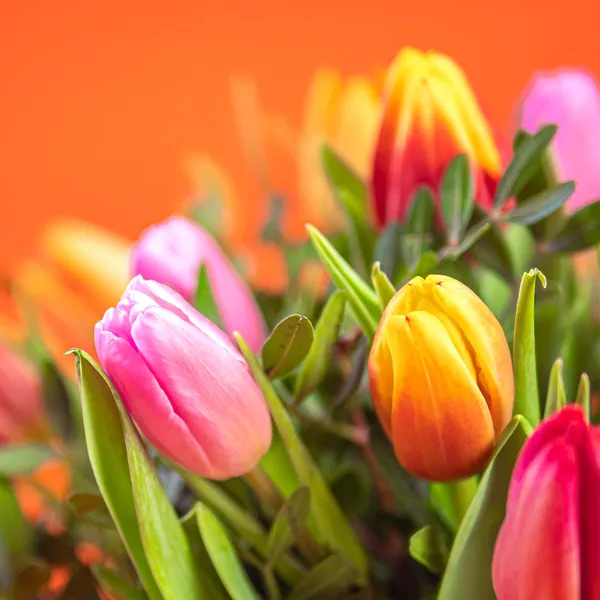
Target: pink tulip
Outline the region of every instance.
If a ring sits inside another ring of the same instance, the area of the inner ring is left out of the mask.
[[[589,426],[581,409],[576,406],[568,406],[541,424],[524,446],[516,464],[509,490],[506,515],[496,543],[493,561],[493,583],[498,600],[598,600],[600,596],[600,571],[596,565],[600,552],[600,428]]]
[[[197,288],[198,277],[201,266],[205,264],[210,284],[225,328],[231,334],[238,330],[253,351],[259,350],[266,338],[267,333],[264,321],[254,297],[244,282],[237,274],[213,238],[197,224],[183,217],[176,216],[145,230],[132,251],[133,273],[169,285],[183,296],[187,301],[192,301]]]
[[[32,364],[0,342],[0,444],[11,443],[33,433],[42,426],[43,421],[42,400],[42,392],[39,378]]]
[[[522,128],[533,134],[544,124],[557,124],[559,128],[552,145],[559,179],[576,181],[576,190],[566,205],[569,211],[574,211],[600,197],[600,91],[596,81],[592,75],[582,70],[569,70],[565,69],[553,73],[536,75],[527,88],[521,107],[520,122]]]
[[[202,476],[214,479],[225,479],[243,474],[252,469],[269,448],[271,440],[271,420],[265,401],[243,358],[224,333],[194,309],[177,293],[166,286],[137,276],[131,281],[116,308],[110,308],[95,328],[95,346],[103,367],[121,395],[125,405],[141,432],[156,449],[181,466]]]

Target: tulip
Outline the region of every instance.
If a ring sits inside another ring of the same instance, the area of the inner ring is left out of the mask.
[[[442,175],[451,160],[458,154],[466,154],[470,160],[476,186],[476,201],[484,208],[490,208],[494,189],[502,173],[501,157],[490,128],[462,70],[447,56],[431,52],[424,53],[411,48],[405,48],[399,53],[389,69],[384,89],[384,108],[371,173],[371,193],[374,205],[374,216],[380,227],[394,221],[404,221],[413,196],[419,187],[426,185],[437,191]]]
[[[203,228],[191,221],[182,217],[172,217],[166,221],[148,228],[139,239],[132,252],[132,263],[134,274],[169,285],[183,296],[187,301],[192,301],[197,287],[200,266],[205,265],[208,277],[225,328],[231,335],[235,330],[240,332],[252,350],[259,350],[266,338],[266,326],[257,304],[251,292],[228,261],[215,241]]]
[[[35,437],[43,432],[43,408],[41,383],[33,365],[24,358],[0,342],[0,444],[14,442],[29,437]]]
[[[492,569],[494,589],[498,600],[597,600],[600,596],[600,572],[596,565],[600,549],[600,428],[591,426],[586,422],[583,411],[577,406],[567,406],[540,425],[525,444],[516,463],[509,489],[505,519],[499,533],[494,552]]]
[[[523,98],[520,110],[520,126],[532,134],[545,124],[557,124],[559,128],[551,146],[558,180],[575,180],[576,190],[567,202],[567,210],[572,211],[576,210],[600,197],[600,90],[594,77],[584,70],[560,70],[553,73],[536,75],[528,86]]]
[[[194,309],[177,293],[165,285],[137,276],[132,280],[117,306],[108,310],[95,329],[96,349],[102,365],[122,397],[125,406],[142,433],[157,450],[179,465],[202,476],[214,479],[224,479],[241,475],[252,469],[268,449],[271,441],[271,423],[267,406],[242,357],[224,333]]]
[[[476,294],[461,283],[449,277],[431,274],[425,280],[417,276],[400,289],[388,304],[375,335],[368,366],[371,391],[376,410],[383,427],[393,444],[398,461],[410,473],[434,481],[448,481],[466,477],[480,471],[490,456],[495,441],[510,419],[513,405],[513,377],[510,353],[502,328],[492,313]]]

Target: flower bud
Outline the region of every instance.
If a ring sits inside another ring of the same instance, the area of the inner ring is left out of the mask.
[[[374,404],[383,427],[393,443],[397,458],[407,471],[430,480],[445,481],[466,477],[478,472],[489,458],[495,441],[510,419],[513,405],[513,378],[510,353],[502,328],[492,313],[476,294],[457,280],[439,275],[431,275],[424,279],[416,277],[399,290],[388,305],[378,327],[369,359],[369,377]]]
[[[498,600],[595,600],[600,598],[600,572],[596,566],[600,550],[600,429],[587,424],[580,406],[567,406],[541,424],[525,444],[515,466],[509,490],[506,515],[495,546],[492,569],[494,589]]]
[[[95,328],[96,349],[102,365],[122,397],[125,406],[142,433],[155,448],[177,464],[204,477],[215,479],[224,479],[241,475],[252,469],[269,448],[271,440],[271,421],[266,403],[243,358],[226,335],[187,303],[181,296],[166,286],[137,276],[131,282],[116,308],[110,308]]]
[[[256,302],[249,289],[230,264],[213,238],[197,224],[182,217],[172,217],[166,221],[153,226],[146,230],[139,239],[132,252],[132,263],[134,274],[171,286],[190,302],[196,292],[200,268],[204,264],[225,329],[231,334],[235,331],[239,331],[253,351],[259,350],[266,338],[266,329],[264,321]]]

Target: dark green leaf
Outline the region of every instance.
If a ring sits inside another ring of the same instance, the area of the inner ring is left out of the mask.
[[[399,223],[393,222],[388,224],[379,238],[376,245],[374,255],[374,261],[380,262],[382,271],[389,276],[391,280],[396,280],[398,273],[403,266],[402,249],[403,226]]]
[[[512,256],[504,232],[497,223],[492,223],[486,235],[479,238],[477,242],[471,247],[471,252],[478,262],[497,271],[501,275],[508,281],[512,283],[515,277],[514,268],[512,261]]]
[[[147,597],[143,590],[134,587],[130,584],[122,580],[115,572],[97,565],[90,568],[101,589],[116,600],[146,600]]]
[[[418,262],[415,266],[409,278],[411,279],[418,276],[425,277],[433,272],[437,266],[439,262],[438,257],[436,253],[432,251],[429,251],[422,254]]]
[[[0,476],[10,477],[18,475],[23,475],[30,474],[48,459],[54,456],[54,452],[47,446],[40,444],[17,444],[19,445],[5,446],[0,449]]]
[[[350,586],[357,583],[359,576],[356,568],[343,557],[338,555],[331,555],[313,568],[301,582],[294,587],[287,600],[328,600],[334,598],[339,594],[347,591]]]
[[[441,206],[448,243],[452,246],[456,245],[461,238],[465,229],[469,222],[473,212],[474,204],[474,198],[473,181],[466,155],[457,155],[450,163],[443,176],[441,186]]]
[[[510,198],[517,195],[531,179],[539,168],[541,159],[557,131],[556,125],[548,125],[541,128],[535,135],[528,137],[522,137],[522,142],[517,145],[513,158],[501,179],[497,187],[494,199],[495,212],[499,212]]]
[[[563,408],[566,404],[566,397],[564,383],[562,374],[563,370],[563,360],[558,357],[553,366],[550,374],[547,397],[545,405],[544,418],[546,418]]]
[[[321,153],[323,167],[336,196],[348,218],[352,246],[356,249],[355,253],[360,257],[360,271],[365,271],[372,261],[375,237],[370,226],[371,218],[368,200],[363,182],[359,179],[333,150],[324,144]]]
[[[287,499],[277,515],[269,533],[268,544],[268,551],[271,563],[276,562],[279,557],[293,545],[296,539],[304,527],[310,511],[310,493],[307,487],[300,487]]]
[[[94,510],[107,508],[102,496],[96,494],[86,493],[76,493],[71,495],[68,499],[70,506],[75,510],[78,515],[83,515]]]
[[[30,551],[32,542],[32,532],[23,517],[16,497],[14,491],[10,482],[4,478],[0,478],[0,545],[5,555],[5,558],[12,562],[13,560],[22,558]]]
[[[492,224],[488,221],[481,221],[468,230],[462,240],[455,246],[445,248],[440,254],[440,259],[447,258],[455,260],[467,251],[484,235],[490,230]]]
[[[346,293],[338,290],[329,297],[315,328],[314,339],[309,352],[302,364],[295,385],[295,396],[298,401],[318,386],[324,378],[329,367],[333,348],[338,337],[339,328],[343,318],[346,302]]]
[[[225,529],[215,515],[204,505],[200,505],[196,511],[197,519],[202,539],[215,569],[219,575],[222,583],[233,600],[259,600],[259,596],[254,589],[241,563]]]
[[[224,328],[217,303],[213,295],[206,266],[202,264],[199,271],[198,280],[194,303],[196,310],[202,314],[220,328]]]
[[[300,315],[291,315],[280,322],[275,328],[265,343],[262,352],[263,367],[268,376],[272,379],[285,376],[297,367],[309,353],[314,337],[314,331],[311,323],[307,318]]]
[[[424,566],[430,571],[434,573],[442,573],[446,563],[448,551],[440,531],[436,529],[433,525],[427,525],[411,536],[409,543],[409,553],[412,558]]]
[[[421,187],[413,197],[407,217],[406,222],[405,231],[401,238],[403,258],[409,268],[414,268],[420,259],[422,254],[430,248],[432,238],[433,222],[435,214],[435,203],[431,190],[427,187]]]
[[[500,215],[499,220],[505,220],[515,224],[530,225],[538,222],[553,213],[561,207],[572,194],[575,188],[575,183],[571,181],[556,185],[549,189],[547,189],[532,197],[525,203],[510,211],[504,213]]]
[[[546,249],[551,252],[577,252],[596,245],[600,240],[600,200],[586,205],[567,217],[554,237],[547,242]]]
[[[455,600],[459,599],[480,600],[495,600],[491,574],[492,557],[497,535],[504,518],[509,484],[517,457],[531,430],[530,426],[523,417],[517,416],[509,424],[499,440],[494,456],[483,476],[475,496],[462,522],[455,539],[445,571],[440,590],[438,600]]]

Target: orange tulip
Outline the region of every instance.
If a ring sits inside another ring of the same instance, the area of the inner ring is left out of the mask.
[[[463,72],[449,57],[432,52],[425,53],[411,48],[405,48],[399,53],[389,69],[385,86],[383,114],[371,174],[371,188],[375,219],[380,226],[404,219],[415,191],[424,184],[437,191],[442,174],[452,158],[459,154],[466,154],[470,160],[476,184],[476,201],[485,208],[490,207],[495,185],[501,174],[501,157],[491,129]]]
[[[369,359],[369,377],[374,404],[381,423],[392,442],[399,462],[411,473],[435,481],[448,481],[469,476],[479,471],[488,459],[495,441],[511,417],[513,402],[513,377],[510,353],[502,328],[492,313],[476,294],[457,280],[439,275],[431,275],[424,279],[416,277],[399,290],[387,306],[378,328]]]

